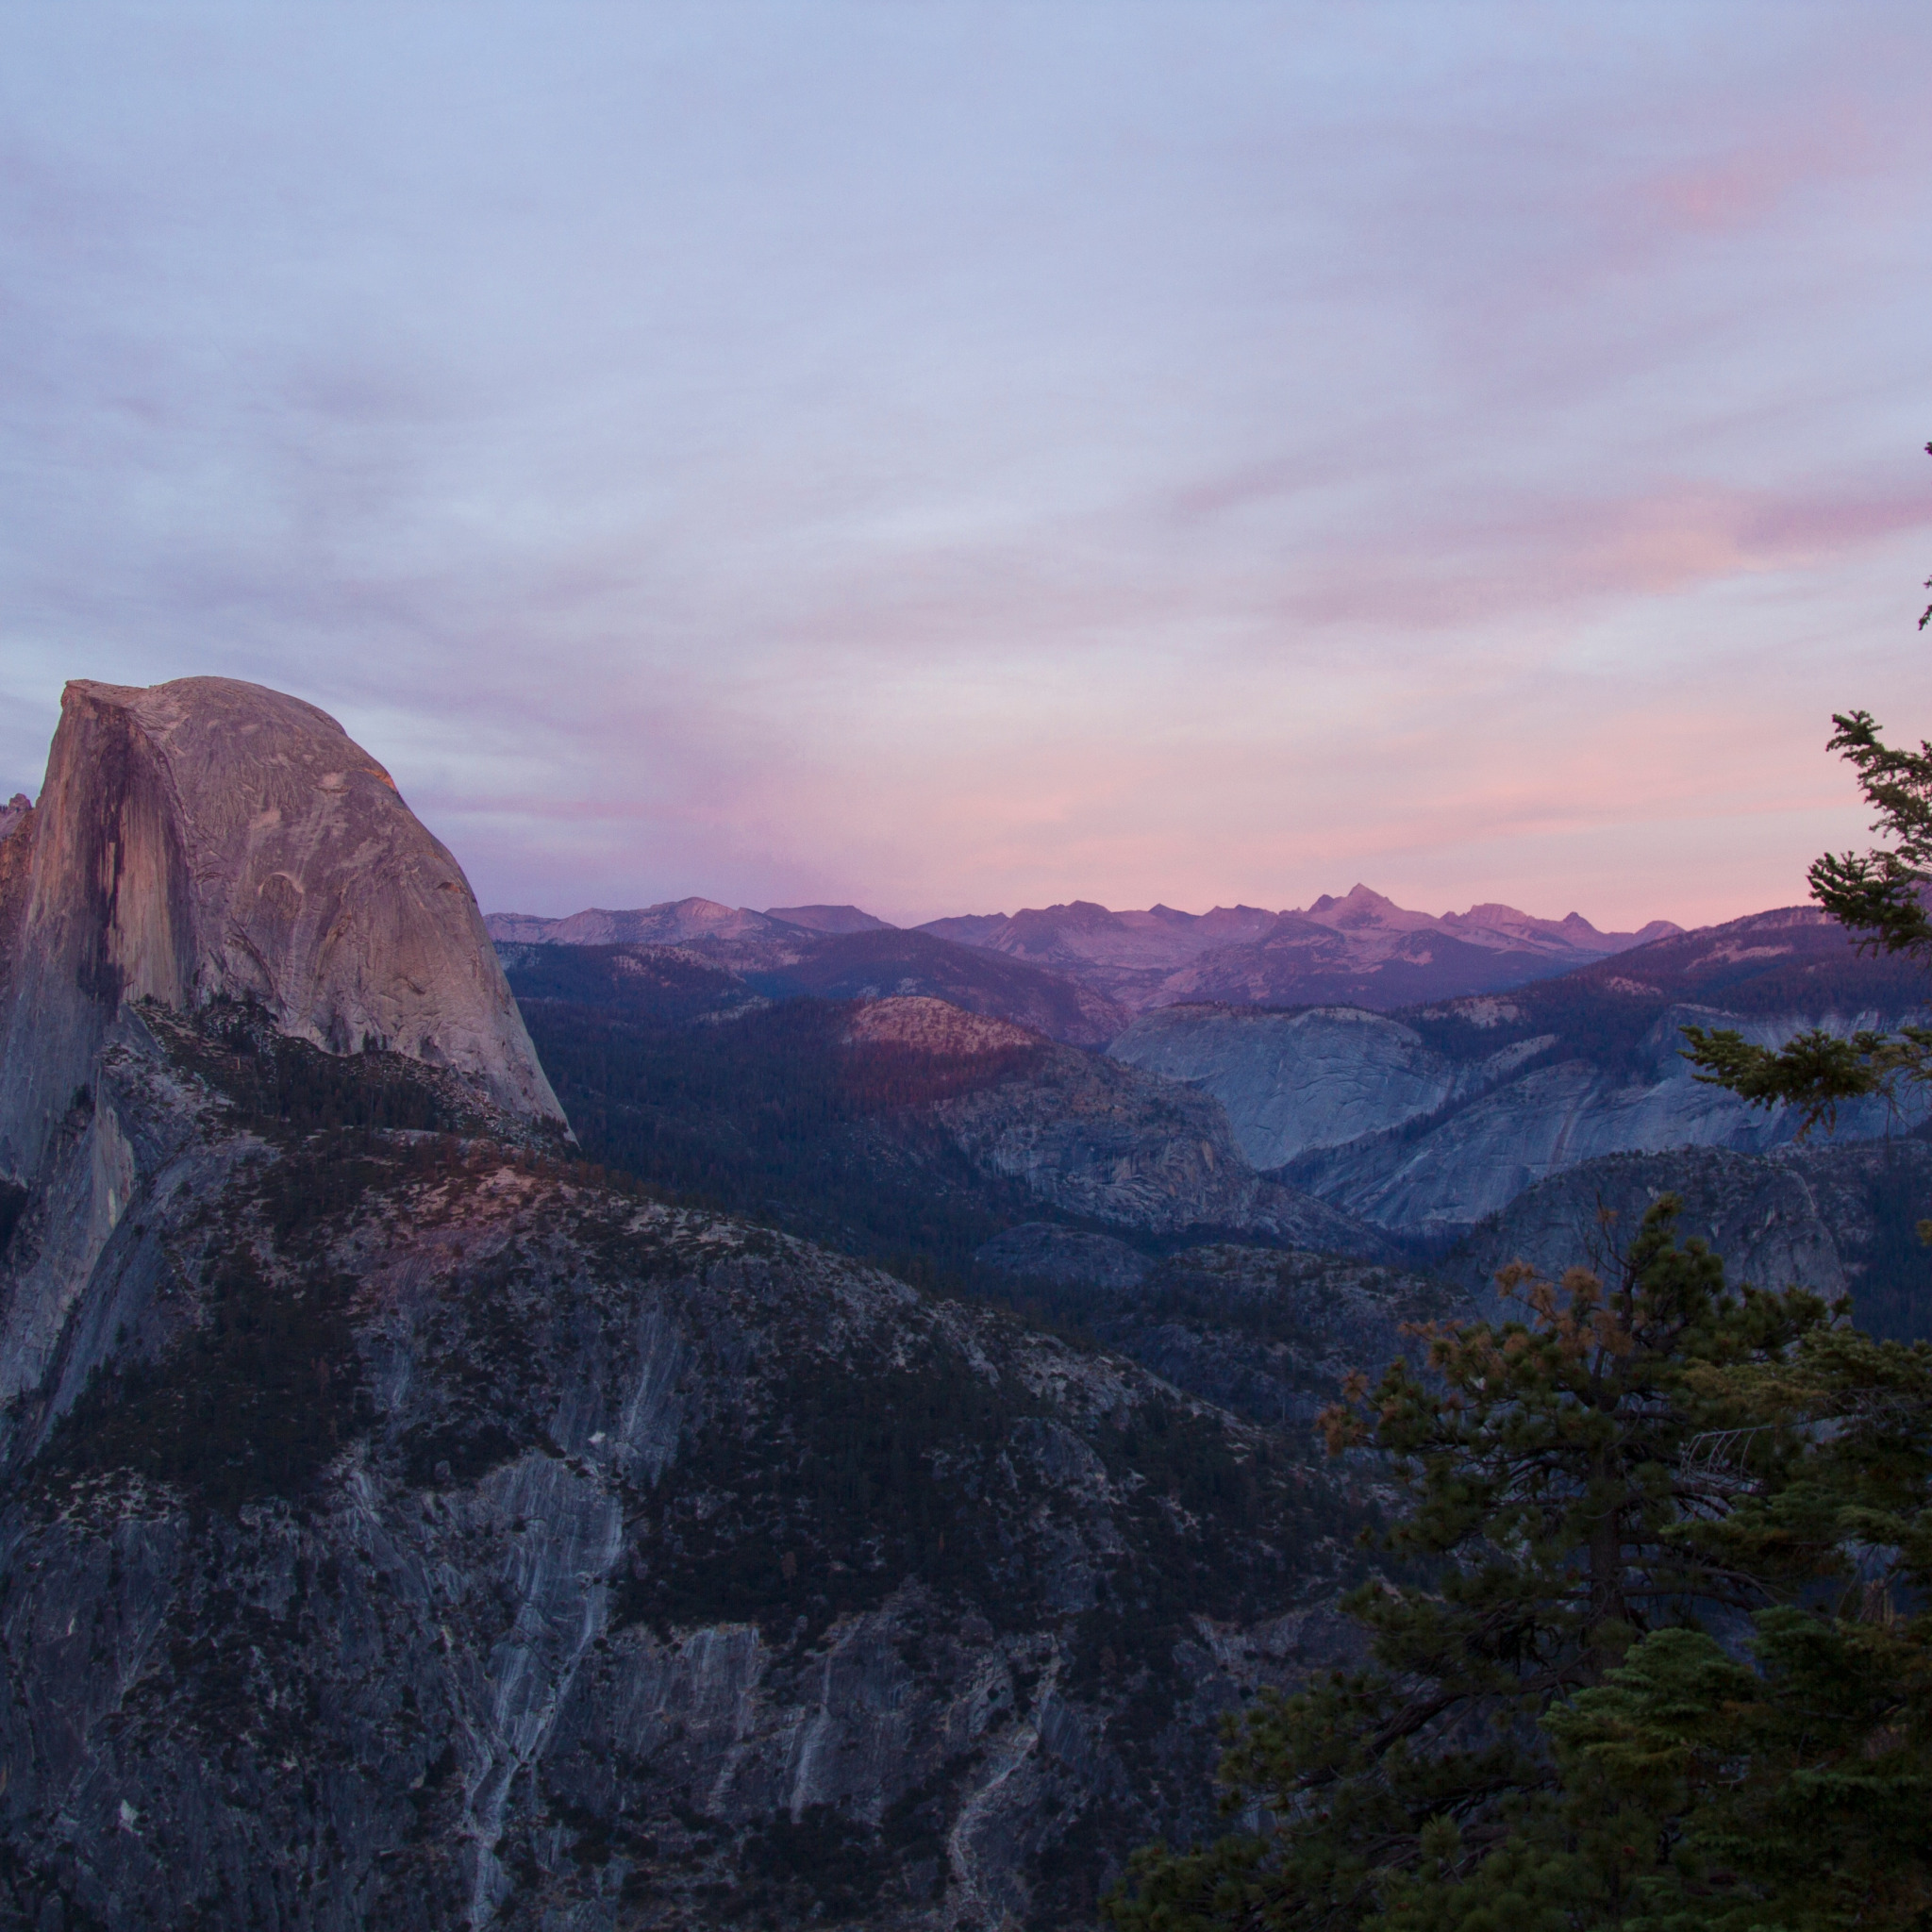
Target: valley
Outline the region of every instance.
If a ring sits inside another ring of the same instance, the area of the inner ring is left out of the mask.
[[[745,913],[702,901],[555,923],[481,919],[459,868],[333,719],[259,687],[197,678],[147,690],[73,685],[42,792],[0,836],[0,1924],[574,1927],[860,1925],[915,1932],[1085,1927],[1137,1845],[1213,1834],[1217,1718],[1364,1654],[1339,1605],[1396,1493],[1374,1460],[1324,1454],[1313,1426],[1358,1370],[1427,1365],[1425,1329],[1492,1309],[1497,1268],[1607,1255],[1667,1189],[1741,1277],[1841,1294],[1882,1334],[1932,1333],[1924,1253],[1909,1233],[1932,1184],[1932,1146],[1912,1122],[1850,1112],[1828,1142],[1687,1079],[1674,1047],[1687,1016],[1778,1040],[1802,1023],[1891,1024],[1920,990],[1803,910],[1647,939],[1485,915],[1469,947],[1507,971],[1602,944],[1585,964],[1402,1007],[1152,1002],[1144,971],[1176,990],[1165,913],[996,924],[904,933],[843,906]],[[1445,939],[1356,893],[1308,911],[1361,981]],[[1291,938],[1275,913],[1178,926],[1197,966]]]

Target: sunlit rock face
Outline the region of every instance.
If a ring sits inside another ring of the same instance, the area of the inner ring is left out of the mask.
[[[1162,1008],[1141,1018],[1108,1048],[1112,1058],[1202,1089],[1222,1101],[1244,1156],[1259,1171],[1279,1167],[1316,1148],[1330,1147],[1394,1126],[1491,1087],[1551,1042],[1548,1038],[1515,1043],[1478,1061],[1460,1063],[1429,1047],[1413,1028],[1393,1018],[1353,1007],[1319,1007],[1292,1012],[1206,1005]]]
[[[182,1011],[225,996],[259,1004],[278,1029],[341,1055],[377,1045],[466,1076],[510,1111],[560,1120],[459,866],[406,807],[388,774],[324,712],[294,698],[240,681],[197,676],[142,690],[79,680],[68,684],[42,796],[0,849],[27,846],[0,867],[0,987],[8,1005],[0,1095],[0,1169],[33,1178],[118,1014],[143,996]]]
[[[1741,1013],[1706,1005],[1650,1003],[1626,1041],[1614,1038],[1594,1007],[1562,1032],[1540,1029],[1501,1044],[1492,1040],[1507,1022],[1520,1033],[1541,1017],[1529,995],[1504,1001],[1467,1000],[1420,1013],[1417,1024],[1357,1008],[1320,1008],[1291,1014],[1227,1007],[1172,1008],[1142,1016],[1108,1050],[1115,1058],[1194,1087],[1221,1103],[1249,1164],[1378,1227],[1406,1234],[1452,1235],[1500,1210],[1526,1188],[1598,1157],[1703,1147],[1763,1154],[1792,1141],[1802,1123],[1792,1108],[1759,1109],[1699,1078],[1681,1052],[1685,1024],[1735,1028],[1758,1044],[1778,1045],[1807,1024],[1838,1033],[1895,1027],[1901,1016],[1870,1008],[1815,1006],[1807,1011]],[[1924,1118],[1921,1103],[1897,1121],[1881,1101],[1840,1108],[1840,1137],[1864,1139]],[[1463,1022],[1448,1051],[1432,1044],[1418,1026],[1447,1016]]]

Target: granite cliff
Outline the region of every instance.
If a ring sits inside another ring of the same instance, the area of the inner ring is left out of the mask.
[[[1526,1259],[1544,1272],[1611,1254],[1656,1199],[1672,1192],[1683,1203],[1680,1231],[1705,1240],[1724,1258],[1729,1277],[1772,1289],[1799,1284],[1832,1299],[1850,1296],[1856,1322],[1870,1332],[1901,1340],[1932,1340],[1932,1256],[1917,1237],[1917,1224],[1932,1214],[1932,1141],[1918,1138],[1844,1143],[1822,1137],[1759,1156],[1715,1148],[1684,1148],[1666,1154],[1618,1154],[1583,1162],[1534,1185],[1475,1226],[1441,1267],[1490,1311],[1495,1272],[1513,1259]]]
[[[30,1927],[497,1925],[527,1932],[702,1924],[951,1929],[1091,1924],[1095,1893],[1137,1842],[1212,1829],[1212,1719],[1255,1690],[1352,1656],[1330,1605],[1380,1498],[1366,1472],[1324,1465],[1300,1429],[1271,1429],[994,1308],[950,1302],[785,1233],[658,1200],[576,1159],[453,863],[332,723],[296,701],[213,679],[145,692],[73,686],[42,800],[0,846],[11,1179],[0,1225],[0,1924]],[[913,1001],[800,1008],[886,1096],[908,1063],[946,1074],[902,1157],[984,1162],[1018,1193],[1139,1200],[1131,1131],[1159,1102],[1182,1130],[1167,1200],[1245,1206],[1296,1198],[1246,1170],[1212,1101],[1000,1022]],[[1068,1057],[1058,1112],[990,1108],[976,1073]],[[1353,1288],[1370,1328],[1406,1307],[1400,1286],[1368,1274]],[[762,1008],[708,1033],[725,1039],[784,1009]]]
[[[1911,1015],[1924,995],[1922,975],[1892,961],[1859,959],[1839,927],[1810,908],[1792,908],[1654,942],[1578,972],[1511,991],[1385,1014],[1344,1007],[1288,1013],[1230,1007],[1175,1007],[1141,1016],[1108,1050],[1129,1064],[1197,1086],[1222,1102],[1248,1161],[1390,1231],[1436,1235],[1469,1226],[1544,1177],[1600,1156],[1700,1146],[1760,1153],[1790,1141],[1800,1123],[1789,1110],[1761,1111],[1695,1079],[1680,1052],[1685,1023],[1734,1027],[1763,1043],[1778,1043],[1804,1026],[1890,1028]],[[1901,1124],[1879,1102],[1841,1109],[1840,1138],[1870,1138]]]
[[[0,874],[0,958],[5,959],[4,1059],[0,1059],[0,1170],[22,1181],[39,1174],[58,1124],[126,1002],[145,998],[182,1010],[227,997],[259,1004],[278,1030],[341,1054],[378,1045],[476,1079],[500,1106],[561,1118],[493,955],[461,869],[401,801],[391,778],[325,713],[294,698],[226,678],[190,678],[142,690],[76,680],[67,686],[39,804],[10,832]]]

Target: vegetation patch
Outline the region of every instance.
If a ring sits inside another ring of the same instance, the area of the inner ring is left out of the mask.
[[[122,1469],[179,1491],[205,1508],[229,1512],[266,1496],[299,1497],[364,1422],[358,1357],[346,1313],[355,1281],[316,1268],[295,1282],[273,1280],[248,1246],[237,1242],[209,1266],[201,1325],[158,1364],[132,1363],[95,1379],[57,1427],[40,1459],[36,1475],[44,1494],[56,1495],[81,1479]]]
[[[888,1872],[879,1835],[829,1805],[808,1806],[797,1820],[780,1811],[748,1835],[740,1850],[741,1894],[730,1902],[729,1916],[734,1920],[791,1924],[800,1918],[848,1921],[873,1909]]]
[[[962,1360],[938,1359],[922,1371],[841,1372],[800,1367],[761,1391],[755,1413],[722,1413],[695,1433],[640,1513],[632,1568],[619,1593],[613,1621],[673,1627],[745,1620],[788,1636],[800,1619],[813,1630],[844,1614],[873,1608],[909,1580],[946,1594],[969,1594],[1000,1622],[1021,1624],[1038,1603],[1040,1580],[1008,1521],[1039,1479],[1007,1453],[1014,1424],[1038,1406],[976,1374]]]
[[[958,1287],[977,1275],[972,1255],[993,1234],[1020,1220],[1041,1218],[1041,1207],[1020,1184],[983,1177],[921,1110],[940,1101],[1025,1076],[1042,1050],[1027,1047],[968,1057],[933,1055],[900,1045],[843,1044],[852,1008],[844,1004],[800,998],[722,1024],[672,1030],[633,1022],[620,1009],[533,999],[524,1013],[535,1045],[588,1157],[691,1203],[766,1222],[894,1267],[924,1264]]]
[[[25,1187],[0,1178],[0,1257],[4,1256],[29,1200],[29,1191]]]

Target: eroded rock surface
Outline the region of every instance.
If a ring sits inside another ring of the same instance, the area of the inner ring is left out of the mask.
[[[500,1106],[561,1121],[458,865],[406,807],[389,775],[325,713],[296,699],[234,679],[189,678],[145,689],[70,682],[40,800],[0,852],[27,838],[25,888],[0,864],[0,938],[10,979],[0,1074],[0,1171],[33,1179],[125,1002],[145,997],[184,1011],[224,997],[258,1004],[281,1031],[341,1054],[378,1045],[471,1077]]]
[[[1802,1123],[1795,1109],[1756,1109],[1729,1091],[1699,1082],[1682,1054],[1684,1024],[1736,1028],[1748,1039],[1774,1046],[1813,1024],[1836,1032],[1896,1026],[1900,1013],[1830,1008],[1766,1014],[1661,1001],[1655,988],[1569,995],[1559,981],[1499,998],[1470,999],[1405,1019],[1346,1008],[1279,1013],[1228,1007],[1175,1008],[1143,1016],[1108,1049],[1113,1058],[1196,1087],[1224,1105],[1242,1153],[1253,1165],[1377,1226],[1401,1234],[1445,1235],[1468,1227],[1549,1176],[1605,1156],[1701,1146],[1760,1154],[1792,1141]],[[1882,1101],[1841,1108],[1839,1134],[1848,1141],[1883,1134],[1897,1123]],[[1566,1014],[1562,995],[1583,1008]]]
[[[1699,1148],[1759,1154],[1792,1142],[1801,1124],[1795,1108],[1754,1109],[1736,1095],[1698,1081],[1681,1051],[1684,1024],[1733,1027],[1759,1044],[1778,1045],[1811,1021],[1803,1016],[1763,1020],[1703,1008],[1669,1008],[1640,1042],[1635,1068],[1607,1067],[1578,1057],[1537,1064],[1415,1129],[1412,1124],[1307,1154],[1284,1167],[1283,1176],[1381,1227],[1434,1233],[1457,1230],[1502,1208],[1527,1187],[1600,1157]],[[1840,1131],[1849,1138],[1882,1134],[1894,1121],[1884,1103],[1872,1101],[1842,1108]],[[1876,1013],[1826,1014],[1832,1031],[1891,1030],[1897,1017]]]
[[[1663,1154],[1621,1154],[1585,1162],[1535,1185],[1477,1226],[1442,1266],[1492,1313],[1494,1274],[1512,1260],[1524,1259],[1549,1276],[1578,1263],[1612,1276],[1616,1256],[1653,1203],[1671,1193],[1682,1202],[1679,1233],[1703,1239],[1725,1262],[1729,1278],[1770,1288],[1802,1286],[1833,1299],[1849,1293],[1860,1326],[1898,1339],[1932,1339],[1932,1256],[1917,1240],[1917,1222],[1932,1216],[1932,1141],[1912,1139],[1845,1143],[1822,1139],[1758,1156],[1711,1148],[1688,1148]]]
[[[0,1918],[22,1924],[602,1927],[752,1924],[936,1928],[1091,1924],[1095,1894],[1135,1842],[1211,1828],[1212,1718],[1260,1686],[1349,1656],[1349,1634],[1326,1613],[1360,1518],[1316,1458],[1115,1358],[1081,1351],[783,1237],[621,1194],[499,1138],[515,1124],[444,1117],[463,1090],[392,1053],[335,1059],[303,1043],[201,1028],[150,1001],[96,1061],[93,1113],[62,1124],[62,1173],[110,1118],[128,1196],[93,1254],[61,1264],[73,1292],[46,1338],[42,1373],[7,1404],[9,1478],[0,1542]],[[61,1216],[35,1208],[7,1248],[7,1292],[67,1240]],[[429,1125],[379,1127],[415,1093]]]
[[[1293,1012],[1209,1005],[1165,1008],[1142,1016],[1108,1047],[1110,1056],[1149,1072],[1198,1086],[1222,1101],[1244,1156],[1260,1171],[1283,1166],[1313,1149],[1332,1147],[1393,1127],[1496,1085],[1554,1042],[1549,1035],[1513,1043],[1476,1060],[1458,1060],[1430,1047],[1416,1030],[1399,1020],[1357,1008],[1319,1007]]]
[[[927,1109],[970,1160],[991,1174],[1020,1182],[1037,1198],[1065,1212],[1158,1235],[1201,1228],[1251,1230],[1303,1248],[1376,1256],[1385,1248],[1374,1230],[1297,1188],[1257,1175],[1238,1145],[1224,1108],[1212,1095],[1115,1060],[1067,1047],[1042,1047],[1033,1064],[1011,1078],[938,1102]]]

